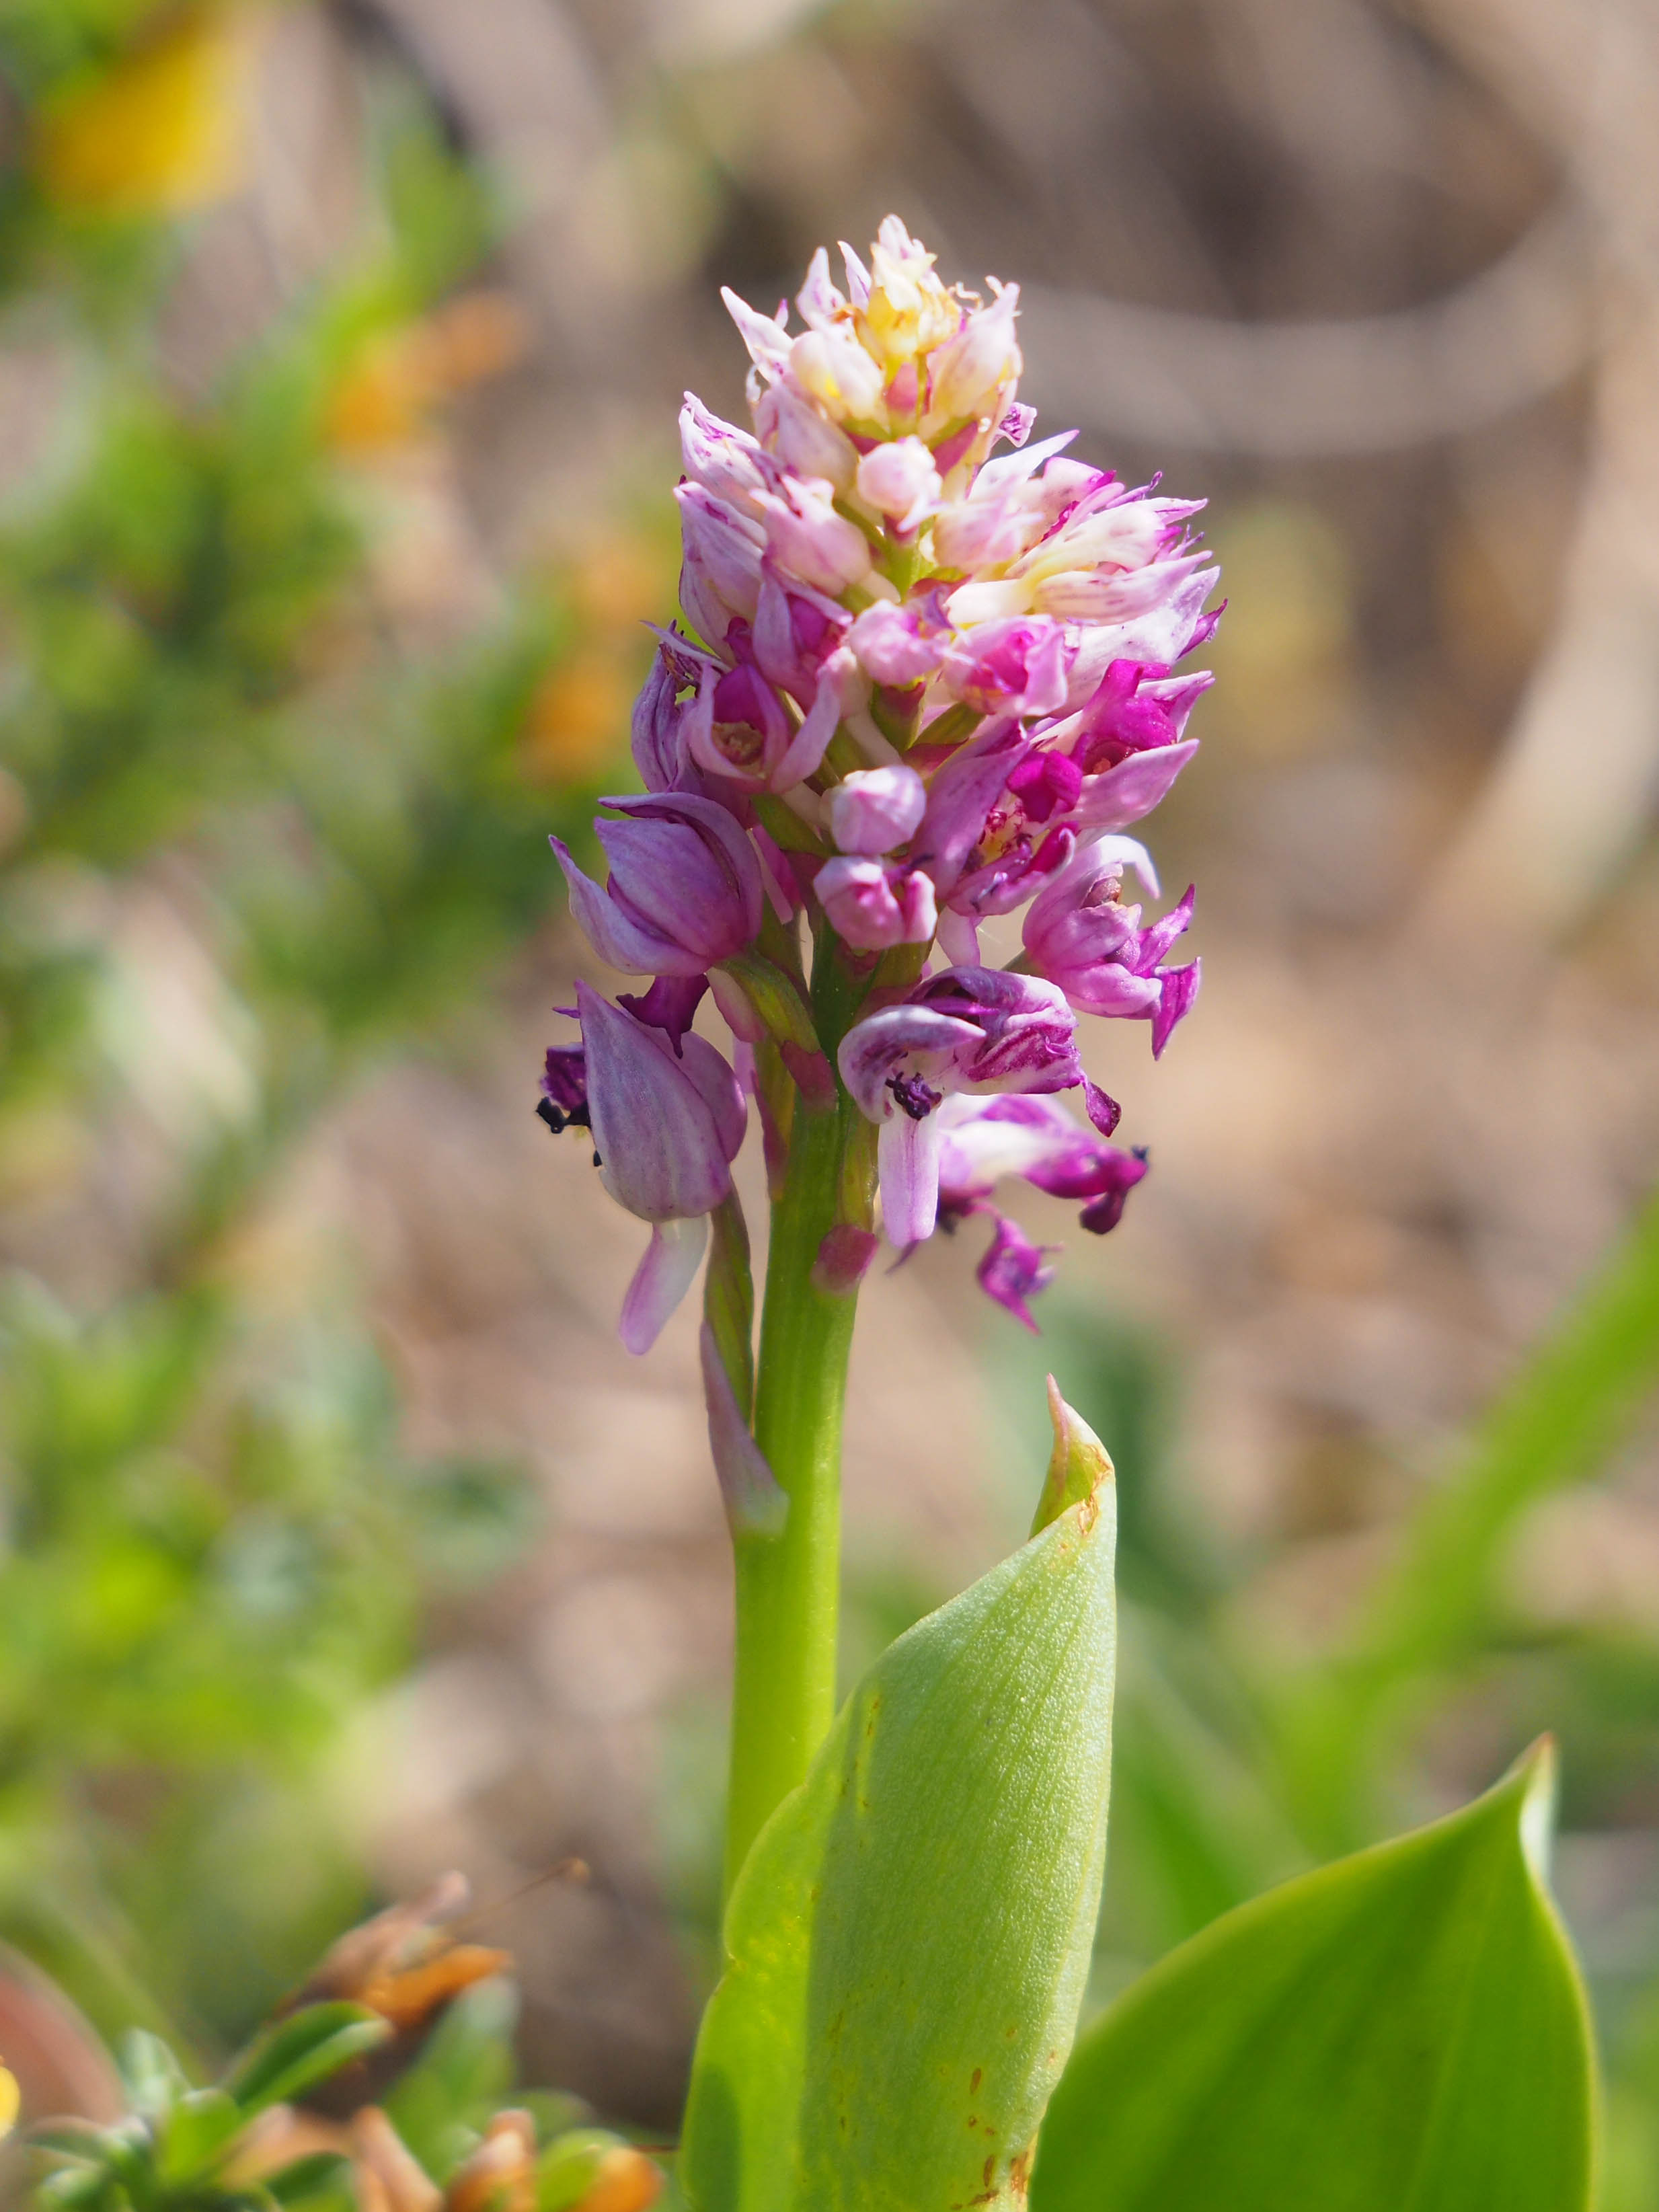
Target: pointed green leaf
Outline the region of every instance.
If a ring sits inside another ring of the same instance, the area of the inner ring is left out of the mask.
[[[157,2167],[164,2182],[177,2185],[196,2176],[218,2160],[246,2122],[242,2108],[221,2088],[191,2091],[177,2101],[161,2131]]]
[[[153,2124],[163,2123],[176,2100],[189,2092],[190,2084],[172,2050],[161,2038],[147,2030],[133,2027],[122,2035],[117,2054],[118,2069],[134,2112]]]
[[[1590,2035],[1583,1986],[1543,1879],[1553,1765],[1546,1743],[1475,1804],[1428,1827],[1301,1877],[1223,1917],[1138,1982],[1079,2045],[1045,2120],[1031,2191],[1032,2212],[1575,2212],[1589,2203],[1594,2101]]]
[[[1048,1408],[1054,1432],[1054,1446],[1030,1532],[1034,1536],[1048,1525],[1065,1508],[1090,1496],[1105,1481],[1115,1481],[1112,1460],[1093,1430],[1062,1397],[1053,1374],[1046,1377]]]
[[[393,2031],[386,2018],[367,2008],[343,2001],[312,2005],[278,2021],[256,2039],[235,2062],[222,2086],[246,2117],[295,2097],[386,2040]]]
[[[682,2179],[696,2212],[867,2212],[1021,2202],[1030,2144],[1073,2035],[1091,1948],[1103,1858],[1115,1649],[1113,1487],[1105,1481],[981,1581],[902,1636],[872,1668],[843,1709],[808,1778],[763,1829],[733,1891],[726,1927],[728,1968],[704,2018],[688,2106]]]

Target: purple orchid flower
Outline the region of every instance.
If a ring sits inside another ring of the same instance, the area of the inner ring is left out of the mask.
[[[550,839],[569,886],[572,912],[600,958],[625,971],[684,978],[696,975],[748,947],[760,929],[763,893],[759,863],[745,834],[729,812],[713,800],[680,791],[602,799],[623,818],[597,823],[597,834],[611,863],[610,882],[604,888],[583,873],[560,838]]]
[[[990,969],[951,968],[925,981],[904,1000],[866,1017],[849,1030],[838,1054],[842,1078],[866,1117],[879,1124],[878,1163],[883,1212],[890,1239],[904,1247],[930,1236],[937,1218],[941,1132],[934,1113],[946,1096],[958,1092],[1050,1092],[1079,1085],[1085,1079],[1074,1039],[1075,1017],[1059,988],[1043,981]]]
[[[1097,1091],[1088,1101],[1097,1129],[1082,1127],[1058,1098],[1049,1096],[956,1097],[940,1107],[939,1213],[947,1221],[996,1211],[990,1202],[998,1181],[1017,1175],[1051,1196],[1085,1201],[1079,1224],[1094,1233],[1105,1234],[1121,1220],[1127,1195],[1149,1171],[1146,1152],[1123,1149],[1109,1141],[1116,1117],[1115,1108]]]
[[[1028,1300],[1048,1286],[1055,1273],[1048,1260],[1060,1247],[1036,1245],[1013,1218],[995,1212],[993,1240],[975,1270],[976,1279],[983,1291],[1034,1334],[1040,1332],[1030,1309]]]
[[[763,526],[695,482],[683,482],[674,491],[680,514],[683,544],[680,604],[693,627],[710,646],[720,646],[734,616],[752,622],[757,604],[766,534]]]
[[[778,492],[760,495],[767,546],[780,563],[808,585],[833,597],[862,580],[871,571],[870,547],[863,532],[835,511],[832,486],[823,481],[783,477]]]
[[[747,1119],[743,1092],[732,1069],[714,1046],[693,1034],[682,1038],[678,1058],[665,1034],[613,1005],[586,984],[577,984],[577,1000],[582,1031],[586,1106],[605,1187],[625,1208],[652,1224],[651,1242],[624,1298],[621,1321],[622,1341],[635,1354],[647,1351],[691,1284],[708,1241],[707,1215],[731,1193],[730,1163],[741,1146]]]
[[[1066,671],[1070,657],[1064,625],[1050,618],[1016,616],[983,623],[957,635],[944,653],[940,665],[941,682],[951,696],[981,714],[1047,715],[1063,706],[1067,692]]]
[[[1024,917],[1023,934],[1026,953],[1035,969],[1060,988],[1072,1005],[1082,1011],[1108,1017],[1151,1021],[1154,1057],[1160,1056],[1172,1030],[1194,1002],[1200,977],[1198,962],[1176,969],[1162,969],[1163,957],[1190,922],[1194,894],[1190,887],[1182,900],[1158,922],[1142,929],[1139,906],[1125,907],[1119,901],[1123,866],[1143,857],[1129,839],[1104,838],[1082,847],[1035,897]]]
[[[763,520],[758,495],[776,489],[784,474],[778,462],[753,435],[714,415],[694,394],[686,392],[678,422],[685,477],[724,506],[759,524]]]
[[[848,641],[864,670],[876,684],[901,690],[929,678],[939,667],[952,635],[942,594],[935,586],[911,595],[900,604],[879,600],[862,611],[853,623]]]
[[[929,944],[939,925],[933,883],[925,872],[875,857],[837,854],[822,866],[812,886],[833,927],[847,945],[858,951],[879,951],[900,944]]]
[[[690,704],[684,726],[687,752],[695,767],[713,779],[724,780],[745,791],[786,791],[817,771],[844,710],[843,680],[852,669],[850,654],[832,653],[818,672],[817,693],[811,708],[798,725],[755,664],[746,658],[722,673],[714,665],[704,669],[696,697]]]
[[[757,665],[769,682],[793,696],[803,709],[810,711],[817,698],[823,668],[845,639],[852,618],[830,597],[783,573],[769,554],[763,562],[757,612],[752,634],[752,656]]]

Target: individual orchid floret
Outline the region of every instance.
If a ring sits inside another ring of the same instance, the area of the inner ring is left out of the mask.
[[[940,1108],[939,1213],[948,1223],[996,1210],[991,1202],[997,1182],[1016,1175],[1051,1196],[1085,1202],[1079,1223],[1094,1234],[1106,1233],[1120,1221],[1127,1194],[1149,1171],[1145,1151],[1125,1150],[1109,1141],[1116,1109],[1097,1091],[1088,1098],[1096,1127],[1083,1127],[1056,1096],[1025,1096],[948,1098]]]
[[[1018,292],[1018,285],[1000,286],[993,280],[994,296],[990,304],[968,315],[956,333],[931,356],[927,425],[937,435],[963,421],[999,422],[1012,396],[1023,365],[1015,329]]]
[[[709,646],[720,647],[734,617],[753,621],[760,590],[762,562],[767,543],[765,528],[696,483],[685,482],[676,488],[682,530],[683,554],[679,597],[687,619]]]
[[[1202,563],[1202,554],[1178,552],[1186,521],[1200,505],[1124,492],[1108,479],[1028,550],[1002,565],[993,556],[979,561],[975,577],[960,586],[951,599],[952,621],[960,628],[1012,615],[1040,612],[1097,623],[1121,623],[1164,604]],[[1000,578],[984,572],[1001,565]]]
[[[942,488],[933,454],[919,438],[909,436],[873,447],[858,463],[855,479],[858,495],[867,507],[890,522],[899,537],[910,537],[937,507]]]
[[[1054,1273],[1049,1257],[1061,1248],[1036,1245],[1017,1222],[1007,1216],[995,1214],[993,1240],[975,1270],[976,1279],[983,1291],[1034,1334],[1039,1331],[1030,1310],[1029,1299],[1048,1287]]]
[[[1176,678],[1160,667],[1120,658],[1110,662],[1093,694],[1073,717],[1050,734],[1064,740],[1085,772],[1093,773],[1118,764],[1131,754],[1172,747],[1181,740],[1194,703],[1213,684],[1213,676],[1203,670]]]
[[[758,861],[746,836],[730,813],[716,803],[689,793],[654,793],[600,801],[623,818],[597,823],[597,835],[611,864],[610,881],[603,888],[583,872],[561,839],[550,839],[569,886],[573,914],[601,959],[626,971],[663,976],[696,976],[747,948],[760,929],[763,895]]]
[[[728,780],[744,790],[787,791],[817,771],[845,708],[844,678],[857,672],[848,653],[832,654],[818,671],[814,705],[799,724],[754,664],[746,660],[722,673],[714,667],[705,669],[684,723],[686,750],[692,764],[712,778]]]
[[[825,482],[784,477],[778,492],[760,496],[767,546],[782,566],[804,582],[830,596],[839,595],[867,576],[872,567],[869,544],[862,532],[835,510],[833,486]]]
[[[902,944],[928,944],[939,927],[935,888],[927,873],[878,858],[838,854],[824,863],[815,879],[813,889],[830,923],[844,943],[858,951],[880,951]]]
[[[924,681],[936,672],[953,635],[939,594],[935,589],[914,595],[900,605],[879,601],[860,612],[853,623],[847,641],[864,670],[877,684],[902,688]]]
[[[1159,963],[1191,921],[1193,890],[1160,921],[1142,929],[1139,908],[1121,903],[1122,867],[1140,856],[1129,840],[1103,838],[1082,847],[1037,894],[1025,915],[1023,932],[1026,957],[1036,971],[1059,985],[1074,1007],[1102,1016],[1150,1020],[1156,1057],[1197,994],[1199,964],[1168,970]]]
[[[909,234],[898,217],[890,216],[882,222],[872,250],[865,298],[855,312],[854,323],[859,337],[873,357],[887,364],[890,373],[932,352],[957,334],[963,321],[963,302],[934,275],[934,256]]]
[[[776,487],[781,474],[778,463],[764,449],[755,436],[712,414],[694,394],[685,393],[679,422],[683,463],[687,478],[726,506],[757,522],[761,520],[758,495]]]
[[[629,1211],[653,1224],[652,1241],[624,1298],[620,1334],[628,1350],[641,1354],[650,1347],[696,1276],[708,1239],[707,1217],[732,1191],[730,1163],[740,1147],[747,1119],[743,1093],[732,1070],[717,1049],[694,1033],[683,1037],[678,1055],[665,1036],[579,982],[577,998],[585,1068],[586,1106],[602,1179],[609,1193]]]
[[[846,638],[851,618],[832,597],[786,574],[769,556],[763,562],[751,642],[755,664],[769,681],[793,696],[803,710],[809,710],[816,701],[824,665]]]
[[[921,824],[927,807],[927,788],[921,775],[912,768],[902,764],[851,773],[830,791],[828,804],[829,823],[835,842],[841,854],[875,856],[890,853],[908,842]]]
[[[1064,626],[1051,618],[1016,616],[985,623],[956,635],[941,655],[940,682],[950,696],[982,714],[1048,715],[1064,706],[1067,691],[1066,673],[1071,654]]]
[[[860,450],[836,422],[830,421],[804,392],[783,382],[768,388],[760,398],[755,411],[757,434],[765,447],[783,466],[799,477],[828,481],[839,494],[853,488]]]
[[[878,1163],[883,1212],[890,1239],[905,1247],[931,1235],[937,1214],[940,1131],[934,1114],[946,1096],[958,1092],[1050,1092],[1075,1086],[1084,1080],[1074,1038],[1075,1018],[1062,993],[1044,980],[964,966],[945,969],[917,987],[906,1000],[869,1015],[850,1029],[839,1050],[840,1073],[866,1118],[880,1125]]]

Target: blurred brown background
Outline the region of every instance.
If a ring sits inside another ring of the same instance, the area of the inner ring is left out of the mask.
[[[970,285],[989,272],[1022,283],[1027,396],[1091,459],[1201,495],[1229,600],[1197,763],[1152,830],[1168,891],[1196,878],[1204,1000],[1156,1070],[1139,1027],[1097,1028],[1096,1060],[1156,1170],[1109,1241],[1069,1237],[1052,1311],[1123,1317],[1163,1342],[1181,1380],[1174,1481],[1249,1570],[1235,1607],[1247,1640],[1316,1648],[1387,1547],[1389,1522],[1653,1179],[1659,1131],[1659,20],[1648,0],[354,0],[273,11],[258,25],[254,163],[245,187],[198,219],[165,330],[168,374],[201,381],[360,236],[359,143],[378,87],[413,76],[505,197],[511,219],[490,279],[518,356],[414,441],[363,439],[383,620],[422,637],[482,623],[527,562],[567,575],[580,635],[538,698],[530,741],[550,778],[621,761],[641,618],[670,611],[674,410],[682,387],[739,415],[743,353],[718,304],[721,282],[769,307],[820,242],[865,242],[891,209]],[[543,1892],[503,1916],[523,1962],[535,2066],[619,2112],[671,2118],[703,1971],[728,1607],[726,1543],[704,1459],[689,1309],[643,1366],[621,1352],[612,1322],[642,1233],[531,1117],[537,1060],[585,951],[556,931],[475,1018],[467,1050],[383,1073],[310,1144],[271,1215],[291,1285],[356,1269],[407,1391],[413,1443],[524,1453],[546,1496],[542,1535],[507,1581],[440,1613],[416,1674],[355,1729],[338,1788],[380,1882],[402,1891],[454,1863],[496,1898],[573,1850],[596,1870],[588,1890]],[[940,1240],[866,1297],[848,1449],[852,1553],[872,1621],[927,1603],[989,1562],[1020,1527],[1041,1450],[1030,1361],[971,1283],[972,1253]],[[1636,1454],[1613,1480],[1540,1508],[1514,1554],[1516,1601],[1545,1626],[1600,1619],[1659,1638],[1659,1460]],[[1563,1884],[1588,1942],[1617,1948],[1653,1898],[1659,1784],[1634,1779],[1617,1847],[1565,1853]],[[1417,1782],[1419,1812],[1481,1784],[1509,1748],[1503,1716],[1474,1704],[1445,1717]],[[211,996],[162,906],[128,918],[139,957],[212,1028]],[[0,362],[21,467],[42,362],[18,349]]]

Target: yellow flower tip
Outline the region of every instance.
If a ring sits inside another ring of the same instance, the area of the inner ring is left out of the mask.
[[[70,212],[112,216],[178,215],[212,204],[240,190],[248,174],[247,87],[252,58],[252,19],[238,9],[206,8],[192,10],[93,79],[74,84],[46,105],[37,120],[33,167],[48,197]]]
[[[20,2109],[21,2094],[16,2079],[3,2065],[0,2065],[0,2138],[10,2133],[15,2124]]]
[[[1091,1500],[1103,1485],[1115,1480],[1114,1462],[1093,1430],[1063,1398],[1052,1375],[1047,1378],[1048,1399],[1055,1441],[1030,1532],[1034,1537],[1072,1505]]]
[[[918,358],[955,333],[962,320],[963,301],[933,274],[934,255],[911,236],[896,216],[884,219],[872,251],[870,299],[854,318],[860,340],[876,358],[891,365]]]

